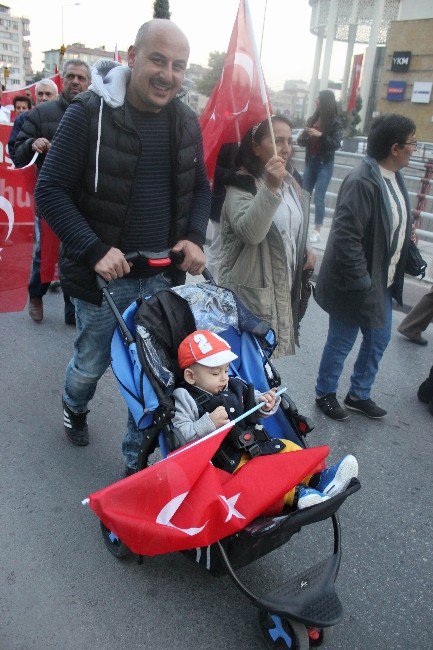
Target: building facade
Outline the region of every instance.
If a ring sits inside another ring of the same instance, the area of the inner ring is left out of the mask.
[[[12,16],[10,7],[4,5],[0,5],[0,67],[1,83],[6,86],[7,91],[17,89],[31,83],[33,74],[31,64],[30,41],[26,39],[30,34],[30,22],[27,18]]]
[[[428,19],[406,20],[399,20],[391,24],[388,34],[383,67],[377,94],[376,109],[377,113],[386,113],[395,112],[413,119],[417,126],[417,140],[433,143],[433,17]]]
[[[81,43],[75,43],[67,46],[62,60],[75,59],[79,59],[85,62],[91,67],[99,60],[114,60],[114,51],[106,50],[104,45],[98,48],[89,48]],[[49,77],[55,74],[56,67],[59,68],[60,58],[60,53],[59,49],[52,49],[54,50],[44,51],[44,75]],[[126,64],[127,60],[127,52],[123,51],[117,51],[122,63]]]

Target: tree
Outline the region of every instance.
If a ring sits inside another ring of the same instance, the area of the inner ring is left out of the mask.
[[[153,18],[158,19],[156,18],[163,19],[170,19],[171,14],[169,10],[169,0],[154,0],[154,9]]]
[[[214,87],[220,78],[222,73],[226,52],[213,51],[209,54],[208,61],[208,68],[203,75],[201,80],[197,81],[196,86],[197,91],[203,95],[210,96]]]
[[[32,82],[37,82],[44,78],[45,78],[44,71],[39,71],[35,72],[32,78]]]

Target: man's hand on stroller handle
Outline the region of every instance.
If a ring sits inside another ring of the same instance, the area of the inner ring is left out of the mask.
[[[216,428],[222,427],[229,423],[229,420],[227,412],[224,406],[219,406],[213,411],[209,415]]]
[[[124,276],[129,273],[132,263],[126,261],[125,257],[123,252],[113,246],[105,255],[105,256],[98,261],[94,267],[95,272],[102,276],[107,282]]]
[[[172,249],[172,253],[184,253],[184,260],[177,266],[181,270],[189,273],[192,275],[200,275],[205,267],[205,257],[201,248],[194,243],[188,240],[180,240]]]

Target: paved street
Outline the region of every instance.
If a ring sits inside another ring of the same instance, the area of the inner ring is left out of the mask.
[[[121,477],[123,470],[120,446],[127,411],[109,370],[101,381],[89,415],[92,443],[86,448],[73,447],[62,434],[61,384],[73,341],[73,330],[62,323],[62,295],[48,294],[45,303],[46,316],[42,325],[33,324],[26,313],[0,315],[2,346],[0,412],[1,439],[0,472],[2,550],[0,561],[0,650],[45,650],[51,648],[70,650],[157,650],[253,650],[263,648],[256,612],[227,578],[216,579],[199,570],[179,554],[145,559],[142,565],[117,561],[104,547],[96,516],[80,502],[87,494]],[[314,382],[327,327],[327,316],[314,304],[309,307],[302,329],[302,349],[296,357],[277,363],[299,409],[318,422],[310,442],[331,444],[331,461],[350,451],[359,459],[362,490],[346,502],[340,513],[343,538],[343,559],[337,587],[345,609],[344,621],[337,627],[330,648],[337,650],[432,650],[433,525],[432,498],[433,418],[415,396],[433,361],[433,325],[426,330],[427,348],[415,346],[395,333],[378,374],[374,397],[390,414],[382,421],[373,421],[353,413],[347,422],[335,423],[320,415],[314,405]],[[332,551],[332,533],[326,522],[303,531],[286,546],[242,570],[242,577],[260,591],[315,562]],[[351,367],[349,361],[339,391],[344,398]],[[395,312],[394,331],[403,314]]]

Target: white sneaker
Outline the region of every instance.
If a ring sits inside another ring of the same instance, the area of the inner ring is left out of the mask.
[[[320,232],[319,232],[315,230],[314,229],[309,238],[309,241],[312,243],[316,243],[320,241],[321,241],[321,236]]]

